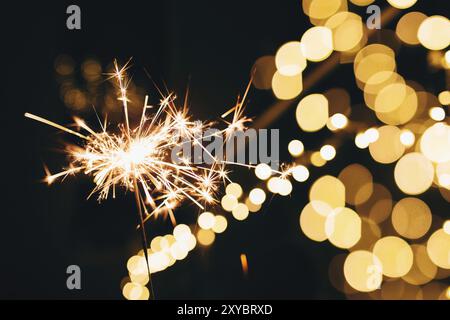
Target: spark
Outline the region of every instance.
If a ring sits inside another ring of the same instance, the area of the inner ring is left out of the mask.
[[[240,256],[242,270],[244,275],[247,276],[248,272],[248,262],[246,254],[242,253]]]
[[[221,186],[232,182],[228,175],[232,172],[226,168],[230,165],[238,165],[252,168],[256,166],[219,159],[211,154],[202,144],[203,138],[201,133],[212,127],[215,122],[194,121],[189,113],[186,96],[183,107],[176,106],[176,95],[172,93],[164,96],[160,90],[161,97],[158,108],[150,115],[146,114],[153,106],[148,105],[148,96],[145,96],[139,123],[135,128],[131,126],[128,111],[128,105],[131,101],[128,96],[127,89],[131,81],[127,74],[130,64],[130,60],[121,68],[115,59],[114,71],[107,75],[117,83],[117,100],[120,101],[125,120],[112,130],[108,128],[107,118],[102,122],[97,115],[101,128],[98,132],[81,119],[74,117],[74,122],[82,133],[73,130],[52,121],[30,113],[24,113],[26,117],[50,126],[80,138],[81,142],[77,144],[68,144],[65,149],[69,163],[66,169],[52,175],[45,166],[46,177],[45,182],[49,185],[70,175],[84,174],[90,177],[95,184],[88,197],[96,194],[99,201],[116,196],[117,190],[134,193],[139,219],[139,225],[147,268],[151,286],[149,259],[147,252],[148,244],[144,225],[152,217],[156,217],[161,214],[169,217],[173,225],[176,225],[174,210],[185,202],[189,202],[201,209],[219,202],[217,198]],[[222,148],[236,131],[244,130],[251,119],[244,116],[244,104],[251,85],[250,81],[242,98],[238,98],[235,106],[221,116],[226,126],[221,130],[216,131],[215,135],[222,136]],[[185,143],[201,147],[204,153],[213,160],[210,164],[198,164],[187,157],[180,157],[179,161],[173,161],[172,152],[175,147],[182,147]],[[231,115],[230,121],[224,119]]]
[[[227,167],[232,164],[253,168],[254,166],[216,158],[204,148],[198,134],[213,126],[214,122],[194,121],[189,113],[186,99],[181,107],[177,107],[175,94],[162,95],[158,108],[151,115],[147,112],[154,107],[148,105],[148,96],[145,96],[139,123],[135,128],[131,127],[128,112],[129,97],[126,91],[131,81],[126,72],[130,67],[130,60],[121,67],[115,59],[113,73],[106,74],[117,83],[117,98],[123,110],[124,122],[119,124],[115,130],[108,129],[106,117],[101,127],[101,131],[96,131],[80,118],[74,118],[75,123],[82,133],[31,113],[25,113],[25,117],[29,118],[81,138],[82,143],[67,145],[65,150],[69,159],[68,168],[52,175],[47,168],[45,182],[51,184],[70,175],[84,174],[92,178],[95,185],[87,198],[96,194],[99,201],[110,197],[115,198],[118,188],[135,193],[138,207],[143,211],[142,222],[146,222],[150,217],[165,214],[170,216],[172,222],[177,223],[172,211],[186,200],[203,210],[205,206],[217,203],[217,195],[221,186],[231,181]],[[238,98],[235,105],[221,116],[227,127],[214,134],[225,136],[224,144],[235,131],[244,130],[251,119],[244,116],[244,104],[251,85],[250,81],[242,98]],[[196,164],[189,158],[183,158],[177,162],[172,161],[171,153],[174,148],[187,142],[200,146],[206,154],[213,159],[212,164]],[[224,120],[231,115],[231,120]]]

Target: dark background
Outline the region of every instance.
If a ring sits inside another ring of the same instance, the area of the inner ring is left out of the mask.
[[[278,47],[286,41],[297,40],[311,24],[301,9],[301,1],[233,1],[136,1],[44,1],[1,3],[1,28],[2,74],[1,94],[2,146],[1,152],[3,174],[0,231],[0,298],[56,298],[121,299],[120,281],[127,275],[126,262],[140,247],[139,235],[135,230],[137,219],[133,197],[129,194],[99,204],[94,199],[85,201],[92,186],[87,177],[70,178],[49,187],[39,181],[44,175],[43,162],[54,170],[64,165],[64,157],[53,151],[64,137],[55,130],[25,119],[23,113],[28,111],[64,124],[70,122],[70,113],[60,98],[53,65],[55,58],[62,53],[70,54],[78,65],[87,57],[95,57],[105,66],[117,57],[122,62],[133,56],[133,79],[149,90],[155,89],[143,70],[144,66],[158,84],[165,82],[170,89],[182,93],[190,81],[192,113],[202,119],[214,119],[232,105],[248,83],[252,66],[259,56],[275,54]],[[294,183],[294,190],[290,197],[276,197],[265,203],[264,209],[242,222],[237,222],[230,216],[228,229],[207,249],[197,248],[184,260],[152,277],[157,298],[271,298],[278,299],[315,298],[324,299],[345,297],[329,284],[327,268],[331,258],[341,251],[326,243],[314,243],[301,233],[298,221],[300,211],[307,202],[308,188],[313,180],[324,173],[336,175],[349,163],[359,162],[371,169],[377,182],[383,182],[397,199],[401,196],[392,179],[393,166],[376,166],[366,151],[357,151],[350,136],[333,162],[320,169],[312,169],[310,179],[304,184]],[[433,93],[440,93],[445,82],[443,73],[430,72],[426,64],[426,51],[420,48],[401,47],[398,60],[399,70],[406,78],[416,80]],[[270,127],[281,128],[282,161],[291,161],[286,150],[289,139],[301,138],[308,149],[318,149],[331,134],[326,130],[313,134],[303,134],[294,121],[295,108],[291,108]],[[356,116],[363,100],[355,85],[351,65],[343,65],[315,86],[311,91],[320,92],[335,87],[343,87],[349,91]],[[258,118],[275,100],[271,92],[251,89],[247,115]],[[71,4],[79,4],[82,12],[82,30],[70,31],[66,28],[66,7]],[[66,267],[71,264],[80,265],[82,272],[82,290],[69,291],[66,287]],[[427,4],[419,4],[406,11],[419,10],[427,14],[446,14],[443,1],[418,1]],[[439,214],[448,211],[448,204],[435,192],[427,192],[422,198]],[[150,238],[173,231],[170,222],[160,219],[147,224]],[[257,182],[252,172],[238,169],[232,176],[249,189]],[[185,206],[176,212],[179,222],[194,223],[197,210],[191,206]],[[249,261],[249,276],[243,277],[239,257],[240,253],[246,253]],[[364,10],[350,4],[349,9],[363,14]],[[306,75],[318,65],[310,63]],[[386,1],[376,1],[383,8]]]

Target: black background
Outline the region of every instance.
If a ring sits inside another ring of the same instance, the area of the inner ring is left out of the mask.
[[[137,218],[132,195],[128,194],[98,204],[94,199],[85,201],[92,184],[86,177],[68,178],[65,182],[49,187],[39,181],[44,175],[42,163],[47,163],[54,171],[64,165],[64,157],[53,151],[64,137],[53,130],[24,118],[23,113],[28,111],[62,123],[70,123],[70,113],[60,99],[53,64],[56,57],[62,53],[70,54],[78,64],[88,57],[95,57],[105,66],[117,57],[122,62],[133,56],[132,72],[135,81],[153,91],[152,81],[143,72],[144,66],[159,84],[165,82],[170,89],[182,94],[190,81],[192,113],[202,119],[213,119],[225,111],[246,86],[253,63],[259,56],[272,55],[283,42],[298,39],[311,25],[308,18],[302,13],[300,0],[268,1],[181,1],[130,1],[43,1],[4,3],[0,4],[1,18],[1,118],[2,198],[0,228],[0,298],[56,298],[121,299],[120,281],[127,275],[126,260],[140,248],[139,234],[135,230]],[[371,169],[377,182],[383,182],[398,200],[401,196],[393,181],[393,166],[376,165],[367,152],[358,150],[350,138],[341,148],[335,160],[323,168],[312,170],[310,180],[304,184],[294,183],[294,190],[290,197],[276,197],[265,203],[264,209],[240,223],[230,217],[228,230],[217,237],[215,243],[208,249],[197,248],[184,260],[163,272],[154,275],[153,283],[157,298],[275,298],[315,298],[324,299],[345,297],[329,284],[327,269],[330,259],[341,251],[326,243],[314,243],[301,233],[298,221],[300,211],[307,202],[307,193],[311,182],[324,173],[336,175],[349,163],[359,162]],[[421,48],[401,47],[398,58],[399,72],[408,79],[415,79],[435,95],[444,89],[445,78],[442,72],[431,72],[426,65],[426,51]],[[325,130],[311,135],[300,132],[294,118],[295,108],[291,108],[270,127],[281,128],[280,147],[283,161],[290,161],[286,149],[289,139],[301,138],[308,149],[317,149],[330,134]],[[356,88],[351,65],[343,65],[316,85],[310,92],[320,92],[337,86],[350,90],[355,115],[360,113],[362,96]],[[275,101],[272,93],[251,89],[247,114],[256,118]],[[82,12],[82,30],[71,31],[66,28],[66,7],[71,4],[79,4]],[[82,268],[82,290],[69,291],[66,287],[66,266],[76,264]],[[422,1],[408,11],[419,10],[427,14],[448,14],[444,1]],[[427,192],[423,196],[435,214],[445,215],[449,205],[435,192]],[[148,224],[149,237],[172,232],[171,222],[160,219]],[[233,177],[248,188],[257,183],[251,171],[238,169]],[[193,223],[198,210],[190,205],[177,211],[179,222]],[[239,256],[242,252],[247,254],[250,271],[246,278],[242,274]],[[349,9],[363,14],[365,10],[350,4]],[[317,66],[312,63],[307,68],[306,75]],[[386,1],[375,1],[383,7]],[[398,18],[388,26],[394,27]],[[367,121],[374,121],[366,113]]]

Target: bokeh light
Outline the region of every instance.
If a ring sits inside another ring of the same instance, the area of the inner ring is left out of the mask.
[[[389,4],[396,8],[401,9],[406,9],[411,7],[418,1],[416,0],[387,0]]]
[[[277,71],[274,74],[272,80],[272,89],[274,94],[278,99],[283,100],[287,100],[292,99],[299,95],[303,89],[302,78],[301,73],[293,76],[287,76],[283,75]]]
[[[349,12],[344,12],[344,11],[335,14],[326,21],[325,26],[329,28],[332,32],[333,40],[333,49],[337,51],[350,51],[356,47],[357,47],[363,38],[364,34],[364,27],[362,19],[359,15]]]
[[[337,114],[332,115],[330,119],[332,126],[337,129],[342,129],[346,127],[348,123],[348,120],[346,116],[340,113],[335,113]]]
[[[345,198],[346,202],[352,205],[356,205],[361,204],[365,202],[369,199],[372,194],[373,190],[373,179],[372,175],[368,169],[363,166],[359,164],[350,164],[341,171],[338,178],[345,186]]]
[[[255,174],[257,177],[258,178],[262,180],[267,180],[272,175],[272,171],[269,165],[268,165],[264,163],[260,163],[262,164],[258,164],[255,169]]]
[[[443,105],[450,105],[450,91],[441,91],[443,92],[439,93],[438,98],[439,102]],[[450,52],[450,51],[447,51],[446,56],[450,56]],[[448,52],[449,54],[447,54]]]
[[[211,230],[209,230],[199,229],[197,233],[197,239],[200,245],[201,244],[203,246],[209,246],[214,242],[215,238],[215,233]]]
[[[407,282],[414,285],[422,285],[427,283],[433,280],[437,273],[437,267],[431,260],[428,255],[426,247],[424,245],[414,244],[411,247],[413,251],[414,259],[413,265],[409,272],[401,278]]]
[[[418,32],[418,38],[421,44],[426,48],[432,50],[440,50],[444,49],[449,46],[450,42],[450,23],[448,19],[444,16],[435,15],[426,18],[420,25]]]
[[[415,144],[415,137],[414,133],[410,130],[406,129],[403,129],[400,135],[400,141],[405,147],[409,147]]]
[[[290,154],[294,157],[297,157],[301,155],[304,151],[304,147],[303,143],[299,140],[292,140],[288,145],[288,150]]]
[[[207,229],[211,229],[214,226],[215,222],[215,215],[210,212],[204,212],[198,216],[198,223],[201,228],[207,230]]]
[[[239,203],[236,207],[233,208],[232,213],[233,217],[236,219],[241,221],[246,219],[247,218],[249,214],[249,210],[247,206],[243,203]]]
[[[303,55],[301,47],[301,43],[297,41],[293,41],[283,44],[278,50],[275,57],[275,62],[279,73],[285,76],[294,76],[300,73],[305,69],[307,64],[306,59]]]
[[[434,107],[429,110],[429,114],[432,119],[436,121],[441,121],[445,119],[446,114],[444,109],[440,107]]]
[[[325,228],[325,232],[329,241],[338,248],[347,249],[352,247],[360,240],[361,236],[361,220],[359,216],[356,212],[349,208],[336,208],[326,217]]]
[[[377,131],[379,136],[377,140],[369,145],[369,151],[373,159],[378,162],[385,164],[392,163],[398,160],[403,154],[405,150],[405,146],[401,143],[401,137],[402,131],[397,127],[388,125],[380,127]]]
[[[430,160],[429,160],[420,153],[415,152],[404,155],[397,163],[395,167],[394,174],[395,181],[398,187],[406,194],[415,195],[425,192],[433,183],[434,172],[434,168]]]
[[[319,242],[325,241],[327,239],[327,235],[325,231],[325,224],[327,215],[331,214],[332,210],[330,206],[323,202],[317,201],[312,201],[305,206],[302,211],[300,215],[300,226],[302,231],[306,236],[312,240]]]
[[[328,100],[324,95],[320,94],[310,94],[302,99],[299,103],[296,110],[296,116],[297,122],[300,127],[303,131],[310,132],[314,132],[319,130],[325,126],[327,122],[328,118]]]
[[[320,152],[313,152],[310,157],[310,160],[312,165],[317,167],[321,167],[325,165],[327,161],[321,156]]]
[[[272,88],[272,80],[273,76],[276,71],[275,58],[274,56],[264,56],[257,59],[252,68],[253,78],[252,84],[258,89],[263,90],[268,90]]]
[[[378,240],[374,245],[373,252],[381,261],[383,274],[389,277],[395,278],[405,276],[410,270],[413,263],[413,252],[408,243],[399,237],[392,236],[388,236]]]
[[[249,198],[252,203],[257,205],[261,205],[265,201],[266,197],[266,195],[263,189],[259,188],[255,188],[251,190],[249,194]]]
[[[226,211],[230,212],[238,205],[238,201],[237,199],[234,195],[227,194],[223,197],[222,198],[221,202],[222,208]]]
[[[370,219],[376,223],[380,223],[386,220],[390,216],[391,212],[393,206],[391,193],[386,187],[378,183],[374,183],[372,192],[370,197],[364,202],[356,205],[356,209],[358,213]]]
[[[450,234],[446,233],[443,229],[439,229],[433,233],[428,240],[427,245],[427,251],[430,258],[438,267],[446,269],[450,269]]]
[[[227,220],[224,216],[220,215],[217,215],[215,218],[215,223],[212,228],[212,230],[216,233],[223,233],[227,228],[228,224]]]
[[[427,17],[426,15],[420,12],[409,12],[401,17],[397,24],[396,31],[397,36],[405,43],[411,45],[417,45],[420,43],[417,35],[420,25]]]
[[[450,126],[443,123],[437,123],[432,126],[426,129],[422,136],[420,143],[420,148],[422,153],[430,160],[437,163],[441,163],[445,162],[450,161]]]
[[[382,264],[376,255],[368,251],[360,250],[349,253],[344,264],[344,271],[345,279],[352,288],[362,292],[369,292],[377,290],[380,286],[382,281]]]
[[[332,32],[329,28],[322,26],[317,26],[309,29],[305,32],[301,38],[302,52],[306,59],[311,61],[316,62],[324,60],[332,54],[333,50],[333,41]]]
[[[299,165],[292,168],[292,175],[295,180],[299,182],[303,182],[307,180],[309,176],[309,172],[308,168],[302,165]]]
[[[313,184],[310,189],[309,198],[311,202],[315,203],[316,201],[320,203],[324,203],[333,208],[345,207],[345,187],[343,183],[338,179],[330,175],[326,175],[316,180]]]
[[[392,220],[392,224],[397,233],[402,236],[409,239],[416,239],[425,235],[431,226],[432,218],[431,210],[425,202],[417,198],[412,197],[408,197],[397,202],[393,209],[391,218]]]
[[[320,150],[320,154],[323,159],[328,161],[332,160],[335,156],[336,154],[336,150],[333,146],[329,145],[323,145]]]
[[[225,191],[226,191],[226,194],[234,196],[237,199],[239,199],[243,193],[243,189],[242,188],[238,183],[232,183],[228,184]]]

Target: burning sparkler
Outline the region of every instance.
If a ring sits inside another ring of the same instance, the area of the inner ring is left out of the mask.
[[[107,199],[111,194],[114,199],[118,188],[134,192],[138,211],[144,249],[148,247],[143,224],[151,217],[161,213],[168,214],[175,226],[176,222],[173,210],[186,200],[191,202],[203,210],[206,205],[217,203],[216,196],[221,184],[231,182],[225,165],[239,164],[225,159],[219,159],[209,152],[202,144],[202,138],[197,134],[212,126],[212,122],[192,121],[186,101],[181,109],[175,105],[176,96],[172,93],[162,97],[159,107],[152,116],[148,116],[148,96],[146,96],[139,123],[136,128],[131,128],[128,112],[128,103],[127,88],[130,82],[126,72],[129,67],[129,62],[120,68],[115,60],[114,71],[109,76],[117,81],[118,89],[118,99],[122,105],[125,122],[118,125],[117,131],[108,130],[107,119],[100,121],[101,131],[97,132],[85,123],[82,119],[74,118],[74,123],[86,133],[82,133],[33,114],[25,113],[26,117],[51,126],[80,138],[85,142],[79,145],[67,145],[66,150],[69,160],[69,167],[55,174],[48,173],[45,180],[49,185],[59,178],[81,173],[91,176],[95,185],[89,196],[98,193],[98,200]],[[225,136],[224,146],[234,132],[244,130],[250,119],[243,115],[245,99],[250,87],[249,83],[242,99],[238,99],[236,105],[222,115],[222,119],[232,114],[232,119],[225,122],[227,127],[214,134]],[[181,147],[186,142],[200,147],[213,161],[209,164],[198,164],[188,158],[182,158],[181,162],[173,161],[172,152],[175,147]],[[250,167],[254,166],[238,163],[242,165]]]

